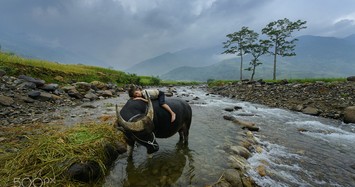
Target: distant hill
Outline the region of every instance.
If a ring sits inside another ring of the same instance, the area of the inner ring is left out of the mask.
[[[196,67],[207,66],[213,64],[217,62],[216,56],[220,54],[223,49],[219,46],[215,46],[207,48],[195,49],[191,48],[182,50],[174,53],[168,52],[150,59],[141,62],[125,70],[126,72],[133,73],[140,75],[157,76],[167,73],[172,70],[183,66]]]
[[[109,65],[87,54],[82,54],[74,53],[68,50],[61,47],[56,46],[52,44],[40,43],[34,39],[24,33],[11,34],[5,33],[0,31],[0,40],[1,50],[9,52],[13,52],[19,55],[27,58],[31,58],[63,63],[68,64],[81,64],[98,66],[105,67],[109,67]]]
[[[293,57],[278,58],[277,73],[277,78],[313,78],[336,77],[345,77],[355,75],[355,35],[344,38],[325,37],[313,36],[301,36],[296,44],[296,48],[295,51],[297,55]],[[213,65],[202,67],[191,67],[185,66],[177,68],[159,77],[162,79],[173,80],[192,80],[205,81],[209,79],[217,79],[232,80],[239,79],[239,71],[240,61],[238,57],[233,59],[225,60]],[[272,69],[273,61],[271,56],[265,57],[262,58],[263,64],[257,67],[255,78],[272,79]],[[247,71],[243,71],[243,78],[250,78],[250,73]],[[246,57],[244,63],[244,67],[247,67],[248,63],[248,57]]]

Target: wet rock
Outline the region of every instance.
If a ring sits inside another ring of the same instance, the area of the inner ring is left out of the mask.
[[[299,104],[300,105],[293,106],[291,109],[295,111],[301,112],[303,108],[303,105]]]
[[[242,171],[244,171],[246,167],[247,163],[247,162],[243,157],[237,156],[229,156],[228,159],[231,163],[230,164],[231,168],[236,169]]]
[[[225,111],[230,112],[234,111],[234,108],[224,108]]]
[[[0,104],[4,106],[11,106],[14,102],[14,100],[10,97],[5,96],[1,95],[0,96]]]
[[[255,123],[243,121],[235,118],[234,116],[228,116],[227,115],[223,116],[224,119],[229,120],[237,124],[241,125],[244,130],[245,128],[251,131],[258,131],[259,129],[259,127],[257,127],[256,128]]]
[[[237,170],[233,169],[229,169],[224,172],[223,177],[231,186],[236,187],[243,187],[243,184],[241,179],[240,174]]]
[[[257,173],[261,176],[263,177],[266,176],[266,169],[264,165],[259,165],[256,169]]]
[[[234,106],[235,111],[236,110],[239,110],[243,108],[239,106]]]
[[[302,110],[302,113],[311,115],[318,116],[320,113],[320,111],[316,108],[308,106]]]
[[[233,146],[230,148],[233,152],[234,153],[243,157],[246,159],[248,159],[251,155],[251,154],[245,147],[239,146]]]
[[[83,108],[96,108],[98,107],[90,103],[85,103],[80,106]]]
[[[95,181],[99,178],[101,174],[101,170],[100,166],[97,162],[93,161],[90,161],[86,163],[76,163],[69,167],[67,174],[69,177],[70,178],[78,181],[87,182]]]
[[[347,107],[344,111],[344,120],[342,120],[346,123],[355,123],[355,106],[349,106],[351,107]]]

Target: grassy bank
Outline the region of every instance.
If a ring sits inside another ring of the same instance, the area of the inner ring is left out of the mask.
[[[55,83],[59,83],[63,84],[75,82],[91,82],[95,80],[107,83],[110,82],[119,85],[129,84],[148,85],[184,85],[199,84],[194,82],[185,82],[163,81],[156,77],[143,76],[139,76],[112,69],[86,65],[78,64],[64,64],[42,60],[24,58],[16,55],[12,53],[0,52],[0,70],[4,70],[7,75],[14,76],[25,75],[30,76],[44,80],[47,82]]]
[[[74,163],[84,163],[92,161],[96,161],[100,166],[100,172],[103,177],[109,170],[105,164],[106,157],[104,147],[109,144],[114,146],[119,142],[124,142],[122,134],[117,133],[113,126],[108,124],[100,124],[78,125],[71,128],[67,128],[51,125],[53,126],[36,124],[27,126],[0,127],[0,130],[8,137],[2,141],[0,148],[0,186],[20,186],[20,184],[24,186],[42,186],[46,181],[48,186],[78,186],[87,185],[82,183],[70,180],[67,175],[68,168]],[[3,149],[12,149],[13,151],[7,152]]]

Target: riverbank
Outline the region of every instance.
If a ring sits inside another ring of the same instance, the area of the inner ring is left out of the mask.
[[[344,118],[354,118],[355,114],[354,111],[348,114],[344,111],[351,109],[355,104],[355,82],[351,81],[341,82],[334,82],[328,83],[324,82],[306,83],[289,83],[286,81],[278,83],[266,83],[261,81],[259,82],[238,82],[238,83],[212,87],[208,89],[210,93],[218,94],[224,96],[238,99],[244,101],[261,104],[272,107],[278,108],[282,108],[300,112],[311,115],[342,120],[347,120]]]

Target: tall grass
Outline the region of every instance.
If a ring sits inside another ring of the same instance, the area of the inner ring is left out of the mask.
[[[168,81],[168,83],[159,79],[159,77],[150,76],[138,76],[134,74],[131,74],[116,70],[101,67],[84,65],[80,64],[61,64],[56,62],[52,62],[43,60],[23,58],[12,53],[0,52],[0,69],[5,70],[7,74],[13,76],[17,76],[22,74],[45,80],[47,82],[61,83],[80,82],[90,82],[96,80],[101,81],[106,83],[110,82],[119,85],[127,84],[150,85],[165,85],[169,84],[176,85],[187,85],[196,84],[196,82],[184,82]]]

